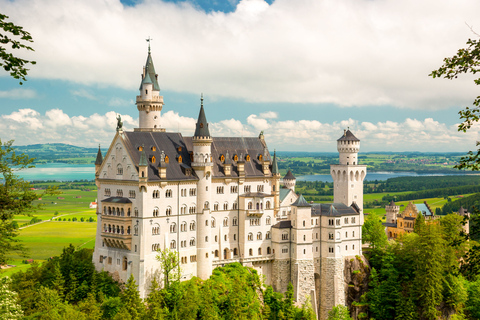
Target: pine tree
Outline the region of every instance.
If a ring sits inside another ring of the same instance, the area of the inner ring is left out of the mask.
[[[120,294],[120,298],[122,302],[125,309],[130,315],[132,319],[140,319],[145,312],[145,307],[140,296],[138,291],[138,287],[132,274],[129,278],[127,281],[124,291]]]
[[[283,305],[282,309],[284,316],[288,319],[293,319],[295,315],[294,305],[294,291],[292,283],[290,282],[287,287],[287,291],[285,293],[285,297],[283,301]]]
[[[163,294],[160,289],[160,286],[155,276],[153,279],[150,288],[150,292],[146,298],[147,308],[146,315],[148,319],[164,319],[168,314],[168,310],[165,306],[164,297],[163,299]]]

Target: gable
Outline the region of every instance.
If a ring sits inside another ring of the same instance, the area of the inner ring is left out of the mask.
[[[99,178],[102,179],[125,180],[138,180],[138,172],[134,162],[127,149],[121,135],[117,133],[114,138],[104,158],[101,166],[99,172]]]

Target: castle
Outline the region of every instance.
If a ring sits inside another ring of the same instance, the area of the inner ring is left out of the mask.
[[[168,248],[179,252],[183,281],[195,277],[207,279],[216,267],[235,262],[254,268],[276,291],[285,292],[290,281],[294,285],[295,299],[301,305],[309,294],[319,318],[324,319],[331,308],[338,304],[345,304],[344,260],[362,254],[361,234],[363,221],[363,181],[366,175],[366,166],[357,164],[360,141],[347,129],[337,141],[339,164],[331,165],[331,172],[334,182],[334,204],[311,204],[295,193],[295,178],[290,171],[282,179],[279,173],[276,155],[271,156],[262,132],[258,137],[211,137],[202,98],[194,135],[186,137],[177,132],[168,132],[160,126],[160,116],[164,102],[149,49],[136,102],[139,115],[139,127],[130,132],[124,130],[119,118],[116,134],[104,158],[99,149],[95,165],[98,198],[96,239],[93,260],[97,270],[106,270],[124,282],[133,274],[142,297],[147,296],[151,281],[158,273],[157,250]]]

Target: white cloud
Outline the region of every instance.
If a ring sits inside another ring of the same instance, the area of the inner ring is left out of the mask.
[[[0,98],[15,99],[32,99],[37,97],[36,91],[29,89],[11,89],[13,90],[5,91],[0,91]]]
[[[476,140],[480,138],[480,124],[476,124],[466,133],[458,132],[456,125],[447,125],[431,118],[419,119],[407,119],[401,122],[386,121],[374,123],[366,122],[360,123],[352,119],[328,123],[315,120],[282,121],[261,119],[255,115],[251,115],[243,122],[236,119],[227,119],[209,124],[210,133],[214,136],[247,137],[258,136],[260,131],[264,130],[265,139],[270,149],[299,151],[336,152],[336,141],[348,126],[361,141],[361,151],[379,151],[464,152],[474,148]],[[42,114],[32,109],[21,109],[6,115],[1,115],[0,137],[6,140],[15,139],[17,145],[27,144],[60,142],[83,146],[109,145],[115,133],[117,113],[113,111],[89,116],[70,116],[61,109],[52,109]],[[171,110],[161,115],[161,126],[170,132],[181,132],[183,136],[192,136],[195,129],[196,119],[182,116]],[[125,130],[129,131],[138,126],[138,120],[123,114],[121,115]]]
[[[274,119],[278,118],[278,113],[273,111],[267,111],[269,112],[260,113],[259,117],[265,119]]]
[[[85,89],[80,89],[78,90],[71,90],[70,93],[75,96],[82,97],[80,98],[85,98],[89,100],[96,100],[97,98],[96,96],[89,92]]]
[[[264,102],[333,103],[343,106],[390,105],[402,107],[435,109],[469,104],[477,94],[471,76],[450,81],[429,78],[427,74],[440,66],[444,57],[454,54],[472,34],[464,22],[474,26],[480,26],[480,2],[475,0],[452,1],[448,0],[385,0],[381,1],[361,0],[330,1],[326,0],[276,0],[271,6],[261,0],[243,0],[238,3],[236,11],[231,13],[212,12],[207,14],[187,2],[176,4],[159,1],[146,0],[133,7],[124,7],[118,0],[96,1],[71,1],[66,4],[57,0],[0,0],[0,8],[16,23],[25,27],[33,35],[35,52],[25,53],[25,58],[38,61],[28,75],[33,78],[62,79],[80,83],[136,89],[141,81],[139,76],[146,53],[145,32],[152,36],[152,52],[161,87],[166,90],[195,93],[208,92],[210,96],[220,96]],[[72,92],[90,100],[89,92]]]

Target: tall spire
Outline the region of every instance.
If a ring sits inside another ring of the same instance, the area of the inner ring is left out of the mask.
[[[201,99],[201,106],[197,123],[196,124],[196,128],[194,136],[197,137],[210,137],[209,129],[208,128],[208,124],[203,106],[203,94],[202,92]]]
[[[145,69],[144,73],[142,77],[142,82],[140,86],[140,89],[146,78],[149,77],[151,81],[147,83],[153,83],[153,90],[157,91],[161,91],[158,82],[158,74],[155,73],[155,70],[152,57],[151,58],[150,41],[154,39],[149,38],[145,40],[148,42],[148,54],[147,59],[145,65]]]
[[[144,146],[142,147],[141,156],[139,162],[139,166],[148,166],[148,162],[147,161],[145,152],[144,147]]]
[[[278,166],[276,156],[276,150],[274,150],[274,154],[272,164],[272,174],[276,175],[276,174],[280,173],[278,171]]]
[[[102,154],[100,148],[100,144],[99,146],[96,159],[95,164],[96,165],[101,165],[103,161],[103,159]]]

